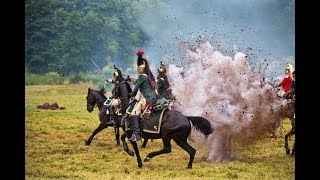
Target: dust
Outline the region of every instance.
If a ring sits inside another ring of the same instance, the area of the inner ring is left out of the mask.
[[[250,57],[246,54],[238,51],[233,57],[227,56],[220,52],[208,42],[203,42],[196,48],[191,48],[187,45],[181,46],[182,65],[178,67],[172,64],[168,65],[168,78],[171,85],[172,92],[176,99],[174,107],[177,110],[188,116],[202,116],[209,120],[214,127],[214,131],[205,142],[208,153],[207,161],[226,161],[239,159],[240,155],[236,147],[245,147],[255,142],[260,139],[267,133],[276,128],[276,125],[283,119],[290,116],[294,110],[295,104],[288,101],[277,96],[276,90],[268,79],[263,77],[260,73],[255,71],[251,68],[248,60]],[[195,141],[195,145],[198,146],[204,142],[198,134],[193,133],[192,136]]]

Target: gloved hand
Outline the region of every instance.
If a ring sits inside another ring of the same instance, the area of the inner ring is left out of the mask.
[[[105,81],[105,82],[112,83],[112,79],[108,79],[108,77]]]

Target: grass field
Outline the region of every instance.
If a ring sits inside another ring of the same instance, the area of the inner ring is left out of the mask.
[[[92,142],[90,146],[84,146],[84,140],[88,138],[99,123],[98,116],[98,109],[89,114],[86,110],[86,96],[88,87],[95,87],[91,84],[82,84],[72,85],[55,85],[25,86],[25,93],[25,178],[34,180],[57,179],[88,179],[92,180],[125,179],[225,179],[295,179],[295,158],[285,154],[285,150],[283,146],[283,138],[271,139],[267,136],[250,148],[243,148],[241,151],[241,159],[237,161],[223,163],[206,161],[206,152],[200,148],[197,151],[192,170],[186,170],[189,155],[172,141],[172,153],[161,155],[154,158],[149,162],[144,163],[141,169],[137,167],[136,157],[131,157],[124,152],[122,146],[115,148],[115,138],[113,128],[106,129],[99,133]],[[161,140],[154,140],[153,142],[149,141],[146,149],[140,149],[140,154],[143,159],[151,151],[162,149],[162,144]],[[51,103],[57,102],[59,106],[65,107],[65,110],[47,110],[37,109],[36,106],[46,102]],[[283,121],[284,130],[283,134],[287,133],[290,128],[290,123],[288,118]],[[290,148],[292,146],[294,135],[289,142]],[[139,140],[138,145],[143,144]],[[131,145],[128,146],[132,149]]]

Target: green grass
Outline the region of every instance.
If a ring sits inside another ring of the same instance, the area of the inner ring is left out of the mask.
[[[136,157],[131,157],[124,152],[122,146],[115,148],[115,138],[113,128],[106,129],[96,135],[90,146],[85,146],[84,141],[90,136],[92,132],[99,124],[97,108],[91,113],[86,112],[86,96],[88,87],[95,88],[92,84],[81,83],[83,84],[55,85],[42,85],[26,86],[25,91],[26,95],[25,108],[25,155],[26,159],[25,170],[25,175],[26,179],[38,180],[55,179],[83,179],[87,180],[130,179],[213,179],[295,179],[294,168],[295,158],[285,154],[285,150],[283,147],[283,138],[280,137],[275,140],[271,140],[267,137],[256,143],[251,147],[244,147],[240,149],[241,156],[240,160],[231,162],[220,163],[206,161],[206,151],[198,148],[192,170],[186,170],[187,163],[189,158],[188,154],[172,141],[172,153],[161,155],[154,158],[149,162],[144,163],[141,169],[137,167]],[[140,149],[140,154],[143,159],[151,151],[162,149],[162,144],[161,140],[154,140],[153,142],[149,141],[146,149]],[[51,103],[57,102],[59,106],[65,106],[66,110],[47,110],[37,109],[36,106],[46,102]],[[284,129],[283,134],[287,133],[290,128],[290,123],[288,119],[283,120]],[[294,137],[294,135],[289,142],[291,148]],[[143,143],[139,141],[138,143],[139,147]],[[131,145],[128,146],[132,149]]]

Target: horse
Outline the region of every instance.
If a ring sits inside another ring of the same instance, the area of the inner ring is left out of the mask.
[[[276,92],[277,95],[279,97],[277,98],[286,99],[289,101],[293,100],[294,103],[295,101],[295,91],[291,91],[287,93],[284,92],[280,87],[277,87],[275,88]],[[284,127],[283,126],[282,121],[281,121],[276,124],[275,125],[276,128],[270,130],[271,135],[270,138],[270,139],[275,138],[273,139],[277,139],[277,134],[276,136],[277,132],[278,132],[281,138],[283,137],[283,131]],[[293,116],[291,115],[287,116],[289,117]]]
[[[99,110],[100,111],[103,105],[103,104],[107,99],[103,93],[101,91],[95,90],[88,88],[88,92],[86,97],[87,103],[87,110],[88,112],[92,112],[96,104]],[[104,113],[100,115],[99,116],[98,114],[100,123],[96,129],[95,129],[87,140],[85,140],[85,145],[90,145],[93,139],[97,133],[110,126],[106,123],[109,121],[111,115]],[[116,146],[120,146],[120,132],[119,134],[120,124],[119,115],[115,114],[115,119],[116,125],[114,126],[114,130],[116,138]]]
[[[291,123],[291,128],[289,132],[285,135],[284,140],[284,146],[286,150],[286,154],[290,154],[290,149],[288,143],[288,139],[293,135],[295,135],[295,114],[294,112],[290,119]],[[287,99],[292,99],[295,103],[295,91],[291,91],[284,97]],[[291,151],[291,155],[295,155],[295,141],[293,147]]]
[[[129,100],[130,96],[129,95],[132,91],[132,90],[129,84],[128,85],[129,75],[126,79],[122,77],[122,74],[120,69],[118,69],[114,64],[114,77],[115,81],[113,81],[115,84],[112,95],[114,99],[119,99],[120,101],[119,108],[120,106],[120,112],[116,113],[115,114],[115,119],[116,125],[115,123],[114,129],[116,137],[116,146],[120,146],[120,141],[119,139],[120,135],[119,131],[121,122],[122,115],[124,115],[126,110],[129,105]],[[100,112],[103,105],[103,104],[107,99],[104,94],[102,90],[99,91],[88,88],[88,92],[86,97],[87,103],[87,110],[88,112],[92,112],[95,106],[96,104]],[[99,114],[99,118],[100,122],[99,126],[95,129],[89,138],[85,141],[85,145],[90,145],[95,135],[101,131],[109,126],[105,123],[110,120],[110,115],[105,113],[101,113],[103,114]]]
[[[101,91],[95,90],[88,88],[87,101],[87,110],[88,112],[92,112],[96,104],[99,110],[102,108],[102,104],[106,101],[107,98]],[[89,138],[85,141],[85,145],[90,145],[92,141],[96,134],[97,134],[104,129],[110,126],[105,123],[110,119],[110,115],[108,114],[104,114],[98,117],[100,122],[99,126],[95,129]],[[120,146],[120,135],[119,131],[121,122],[122,115],[119,115],[117,112],[115,115],[116,126],[114,126],[114,130],[116,138],[116,146]],[[142,145],[141,144],[141,148],[145,148],[147,144],[148,140],[149,139],[144,139],[144,141]],[[127,104],[123,107],[128,107],[128,104],[122,101],[120,100],[120,105],[123,104]]]
[[[189,159],[187,169],[192,169],[192,167],[196,151],[191,145],[189,145],[187,140],[191,132],[191,127],[198,131],[202,134],[207,138],[214,130],[209,121],[203,117],[193,116],[184,116],[181,112],[174,110],[165,109],[163,113],[160,130],[159,134],[155,133],[150,133],[142,131],[142,138],[147,139],[162,139],[163,145],[163,149],[157,151],[151,152],[144,158],[144,162],[148,162],[154,157],[163,154],[171,152],[171,140],[173,139],[176,143],[179,146],[186,151],[189,155]],[[137,162],[140,169],[143,165],[141,159],[139,149],[136,141],[129,141],[133,147],[134,151],[130,150],[125,140],[127,138],[131,137],[131,131],[125,131],[121,136],[121,140],[123,145],[124,151],[128,153],[131,157],[132,156],[136,155]],[[122,125],[122,129],[124,130],[124,125]],[[140,123],[141,126],[141,120]]]

